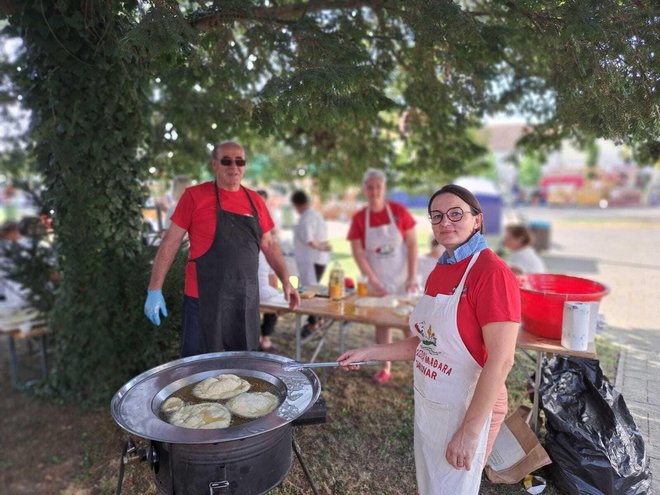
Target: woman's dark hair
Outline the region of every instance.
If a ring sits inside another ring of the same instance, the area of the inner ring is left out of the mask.
[[[427,209],[429,216],[431,211],[431,205],[436,196],[443,194],[452,194],[458,197],[468,204],[473,215],[483,213],[482,209],[479,202],[472,192],[461,186],[454,184],[447,184],[440,189],[433,193],[429,200]],[[479,231],[482,235],[485,233],[483,222],[481,222]]]
[[[511,238],[520,240],[523,247],[532,244],[534,240],[533,232],[527,226],[523,225],[519,225],[508,225],[505,230],[506,232]]]
[[[304,191],[299,190],[297,191],[296,191],[292,194],[290,199],[292,204],[298,206],[303,206],[309,203],[309,199],[307,195]]]

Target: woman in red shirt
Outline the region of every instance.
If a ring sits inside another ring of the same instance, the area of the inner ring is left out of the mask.
[[[369,295],[382,296],[389,294],[403,294],[417,291],[417,245],[414,227],[416,222],[405,207],[398,203],[385,200],[386,186],[386,175],[380,170],[368,168],[363,179],[363,190],[368,202],[367,206],[354,214],[347,237],[351,243],[352,253],[363,275],[368,278]],[[376,344],[392,343],[392,329],[387,327],[375,327]],[[390,362],[386,361],[374,378],[375,383],[382,384],[390,380]]]

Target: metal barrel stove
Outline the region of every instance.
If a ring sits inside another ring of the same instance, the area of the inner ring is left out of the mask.
[[[294,447],[293,424],[312,424],[325,422],[325,404],[319,400],[321,388],[317,375],[309,369],[287,370],[284,365],[296,362],[286,357],[263,353],[246,351],[213,353],[185,358],[167,363],[140,374],[120,388],[111,401],[111,412],[117,424],[131,434],[149,441],[149,446],[143,456],[149,463],[154,473],[156,484],[161,493],[173,495],[230,494],[262,494],[280,484],[291,469]],[[229,373],[263,380],[274,386],[280,401],[278,407],[267,415],[239,425],[221,429],[193,429],[176,426],[161,419],[159,413],[162,402],[179,389],[221,373]],[[303,468],[311,483],[311,479],[303,463]],[[296,453],[302,464],[302,459],[297,449]]]

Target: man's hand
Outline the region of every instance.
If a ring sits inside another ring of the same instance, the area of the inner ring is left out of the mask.
[[[154,325],[159,326],[160,324],[160,312],[165,318],[168,315],[166,305],[161,290],[148,290],[148,295],[144,307],[144,312],[147,317]]]
[[[287,284],[283,286],[284,295],[285,299],[289,302],[289,308],[294,309],[298,306],[300,302],[300,298],[298,290],[294,288],[291,284],[287,282]]]

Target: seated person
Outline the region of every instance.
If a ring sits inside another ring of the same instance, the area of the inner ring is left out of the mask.
[[[524,225],[515,224],[506,226],[503,242],[504,246],[509,252],[507,262],[513,272],[517,275],[533,273],[545,273],[546,269],[543,261],[536,252],[532,245],[533,241],[533,235],[530,229]]]

